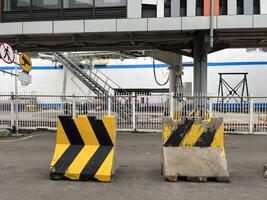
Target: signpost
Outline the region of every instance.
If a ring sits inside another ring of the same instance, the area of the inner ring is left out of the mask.
[[[18,80],[21,81],[21,85],[24,86],[28,86],[31,82],[31,74],[30,76],[27,72],[26,74],[23,70],[23,72],[19,72],[18,75]]]
[[[17,102],[18,96],[18,89],[17,80],[19,80],[20,81],[22,86],[26,86],[30,84],[31,82],[31,75],[29,75],[29,73],[32,69],[32,63],[30,58],[28,54],[24,53],[23,53],[19,56],[19,60],[17,63],[17,57],[18,53],[13,51],[12,47],[9,44],[0,42],[0,59],[2,59],[5,63],[10,64],[14,63],[15,65],[15,70],[16,74],[15,79],[15,103],[14,108],[16,121],[15,128],[16,132],[15,136],[20,136],[20,134],[18,134],[18,120],[17,116],[18,106]],[[23,71],[18,73],[18,64],[22,69]]]
[[[30,58],[28,54],[24,53],[22,53],[19,58],[19,62],[21,66],[22,67],[24,72],[29,73],[32,69],[32,63]]]
[[[12,48],[9,44],[5,43],[0,43],[0,58],[5,62],[8,64],[12,64],[14,62],[15,56],[14,52]]]

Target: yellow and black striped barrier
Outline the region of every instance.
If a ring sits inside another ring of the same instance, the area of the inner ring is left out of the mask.
[[[229,181],[229,176],[227,164],[225,157],[224,138],[224,127],[222,118],[210,118],[207,120],[203,120],[202,118],[184,117],[178,121],[174,121],[169,118],[164,119],[163,124],[163,173],[166,179],[175,181],[181,177],[195,178],[202,177],[208,178],[212,177],[220,180]]]
[[[68,116],[62,116],[58,118],[57,133],[57,140],[54,155],[50,167],[50,179],[62,179],[79,180],[84,181],[92,179],[105,182],[110,182],[115,171],[115,161],[116,123],[115,116],[104,116],[102,120],[98,120],[94,117],[80,116],[74,120]]]

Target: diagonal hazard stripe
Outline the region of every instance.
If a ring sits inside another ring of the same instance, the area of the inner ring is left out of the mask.
[[[176,130],[172,133],[167,141],[164,145],[165,146],[171,146],[176,147],[174,146],[179,146],[180,144],[183,140],[185,136],[191,128],[194,122],[193,118],[192,120],[191,118],[190,120],[186,118],[184,124],[178,126]]]
[[[96,179],[100,181],[104,181],[106,182],[111,181],[112,176],[114,172],[113,169],[114,165],[115,157],[114,159],[115,153],[115,148],[113,147],[108,155],[97,172],[95,176]]]
[[[75,118],[75,123],[83,140],[85,145],[99,145],[97,138],[94,132],[87,116],[79,116],[76,120]]]
[[[97,172],[109,154],[113,147],[111,146],[99,146],[99,147],[92,157],[88,162],[82,171],[80,175],[80,180],[86,180],[90,179],[95,178],[95,176]]]
[[[99,144],[99,145],[104,146],[113,146],[113,143],[102,120],[97,120],[93,118],[89,118],[91,117],[88,118],[96,136],[98,140]]]
[[[59,119],[66,135],[67,135],[69,141],[71,145],[84,145],[84,142],[74,121],[71,117],[67,116],[60,116]]]
[[[194,146],[199,147],[210,147],[212,143],[214,140],[215,135],[217,131],[217,130],[221,124],[222,123],[215,123],[214,125],[212,128],[210,128],[204,132],[202,134],[199,138],[197,142],[196,142]],[[211,122],[212,123],[214,123],[214,122],[215,121]]]
[[[180,146],[185,147],[192,147],[197,141],[203,132],[204,130],[204,128],[201,123],[194,123],[191,128],[189,132],[185,136],[183,140],[180,145]]]
[[[72,180],[79,180],[80,176],[80,174],[88,162],[97,150],[99,146],[95,145],[86,145],[79,153],[72,163],[71,164],[68,169],[66,173],[65,172],[65,177],[67,177],[71,179]]]
[[[56,172],[56,173],[64,175],[67,170],[73,161],[82,149],[84,147],[81,145],[70,145],[60,158],[59,158],[54,167]]]

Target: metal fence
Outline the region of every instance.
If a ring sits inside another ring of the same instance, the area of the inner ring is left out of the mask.
[[[160,132],[162,128],[162,117],[169,116],[176,118],[183,116],[200,116],[204,117],[208,116],[223,117],[225,125],[225,132],[232,133],[258,134],[267,133],[267,97],[262,96],[252,97],[245,99],[238,97],[226,97],[195,95],[185,95],[177,97],[165,94],[148,95],[136,94],[133,95],[107,96],[100,97],[96,96],[67,96],[40,94],[36,95],[21,93],[16,97],[11,93],[0,93],[0,128],[6,128],[11,129],[15,127],[19,129],[43,129],[56,130],[57,116],[64,115],[68,115],[74,117],[81,115],[88,115],[100,118],[105,115],[112,114],[116,115],[117,119],[117,131],[124,131],[151,132]]]

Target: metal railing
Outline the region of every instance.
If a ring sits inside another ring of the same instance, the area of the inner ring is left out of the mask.
[[[223,102],[220,100],[224,97],[213,96],[197,95],[193,96],[189,95],[185,95],[177,97],[166,94],[148,95],[136,94],[120,96],[76,96],[70,95],[66,96],[42,94],[34,95],[25,93],[21,93],[16,97],[11,93],[0,93],[0,128],[4,128],[11,129],[17,126],[20,129],[41,129],[56,130],[57,117],[61,115],[68,115],[74,118],[79,115],[88,115],[100,118],[105,115],[111,114],[116,115],[117,121],[117,131],[124,131],[151,132],[161,132],[162,126],[162,118],[166,116],[170,116],[177,119],[183,116],[201,116],[204,118],[211,116],[224,118],[225,128],[225,133],[262,134],[267,134],[267,96],[248,97],[248,102],[239,103],[239,99],[231,96],[227,101]],[[120,112],[122,109],[126,109],[124,113]],[[125,118],[127,112],[129,117]]]

